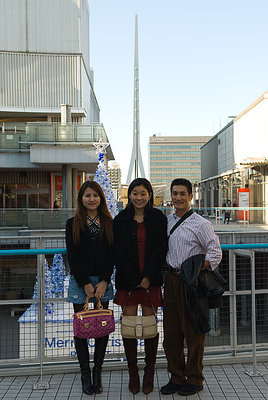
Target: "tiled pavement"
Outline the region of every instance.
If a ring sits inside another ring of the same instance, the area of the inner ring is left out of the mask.
[[[204,371],[205,377],[204,390],[195,395],[186,397],[182,397],[177,394],[168,396],[164,396],[159,393],[159,388],[168,381],[168,372],[164,369],[157,369],[155,376],[155,388],[153,392],[147,396],[141,392],[134,397],[128,390],[128,373],[126,370],[122,371],[107,371],[103,372],[103,380],[104,390],[102,394],[92,396],[82,395],[80,379],[80,375],[67,373],[63,374],[43,375],[43,382],[49,382],[50,388],[46,390],[33,390],[33,384],[37,382],[38,376],[0,377],[0,399],[11,400],[55,400],[79,400],[83,399],[112,400],[130,400],[146,399],[153,400],[160,399],[171,400],[175,399],[206,400],[248,400],[253,399],[255,400],[268,399],[268,362],[262,362],[257,365],[258,370],[263,376],[252,377],[245,374],[246,370],[252,371],[252,364],[241,364],[214,366],[205,366]],[[140,370],[140,375],[142,378],[142,373]]]

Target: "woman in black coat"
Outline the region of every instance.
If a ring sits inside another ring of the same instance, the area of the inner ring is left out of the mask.
[[[143,315],[153,315],[158,306],[162,306],[162,266],[165,260],[167,248],[167,219],[160,210],[153,208],[153,190],[149,181],[144,178],[137,178],[130,185],[128,191],[128,206],[114,218],[114,247],[116,271],[115,282],[117,291],[114,302],[122,307],[124,314],[129,315],[137,315],[138,304],[142,306]],[[154,338],[145,340],[145,370],[143,381],[143,391],[147,394],[153,390],[154,369],[157,351],[159,335]],[[140,386],[137,362],[137,341],[133,339],[123,339],[124,346],[129,370],[129,390],[135,394],[140,390]]]
[[[112,218],[107,207],[104,194],[98,183],[94,181],[87,181],[81,187],[78,194],[77,205],[75,217],[67,220],[66,227],[66,236],[67,256],[71,274],[67,301],[72,302],[74,307],[75,312],[82,311],[87,296],[89,297],[89,301],[94,302],[96,307],[96,300],[100,300],[104,309],[108,307],[109,300],[114,298],[112,286],[110,280],[114,267],[112,246],[113,244],[113,235]],[[108,336],[95,339],[93,378],[92,384],[89,363],[89,355],[87,339],[74,337],[74,341],[81,372],[82,390],[88,395],[102,392],[101,370],[105,354],[108,341]]]

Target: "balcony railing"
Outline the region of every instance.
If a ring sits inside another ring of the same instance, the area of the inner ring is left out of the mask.
[[[104,127],[101,123],[83,124],[79,124],[41,123],[30,123],[26,125],[26,132],[6,129],[0,133],[0,149],[4,150],[7,149],[28,149],[31,143],[62,143],[66,142],[79,143],[83,143],[98,142],[101,138],[104,142],[108,142],[108,140]]]
[[[76,209],[65,209],[61,208],[56,210],[32,208],[18,209],[0,209],[0,228],[7,228],[18,227],[21,229],[39,230],[37,229],[64,229],[65,227],[66,220],[74,215]],[[230,212],[230,225],[236,226],[240,223],[247,227],[255,225],[259,227],[266,226],[264,222],[265,216],[268,211],[267,207],[238,207],[234,208],[228,208]],[[224,224],[222,218],[222,210],[227,208],[202,208],[198,209],[194,208],[195,211],[211,221],[214,226],[216,225],[216,230],[218,230],[225,225]],[[170,207],[158,207],[166,216],[175,210]]]
[[[70,123],[64,124],[56,123],[28,123],[26,129],[27,138],[29,143],[48,142],[97,142],[101,139],[105,142],[109,141],[108,140],[105,130],[102,124],[98,123],[86,124],[74,124]]]

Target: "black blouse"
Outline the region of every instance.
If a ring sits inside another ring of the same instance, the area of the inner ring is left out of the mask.
[[[66,225],[66,238],[67,256],[71,274],[74,276],[80,287],[81,287],[90,282],[89,276],[99,276],[100,281],[104,280],[109,283],[113,270],[114,263],[113,258],[113,250],[108,241],[105,233],[101,234],[100,231],[93,233],[85,222],[83,229],[80,232],[80,240],[78,245],[75,245],[73,241],[73,233],[72,231],[74,218],[72,218],[67,220]]]

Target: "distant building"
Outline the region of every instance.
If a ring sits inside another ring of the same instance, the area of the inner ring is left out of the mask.
[[[119,200],[119,191],[121,183],[121,169],[119,164],[117,163],[112,163],[112,164],[108,169],[108,173],[112,186],[112,187],[115,197],[116,200]]]
[[[201,177],[201,169],[200,150],[201,146],[209,140],[212,136],[162,136],[154,135],[149,138],[149,159],[150,181],[154,184],[166,184],[166,187],[164,197],[164,201],[170,201],[170,184],[172,180],[179,177],[188,179],[193,183],[199,181]]]
[[[108,142],[104,128],[100,122],[99,107],[94,90],[93,81],[93,72],[90,67],[89,46],[89,15],[88,0],[40,0],[30,1],[13,0],[1,2],[0,25],[0,63],[1,67],[0,102],[0,208],[43,208],[52,207],[56,199],[62,208],[71,208],[75,206],[77,192],[87,173],[94,175],[99,162],[93,142],[98,142],[100,138]],[[113,159],[112,147],[108,147],[108,158]]]

